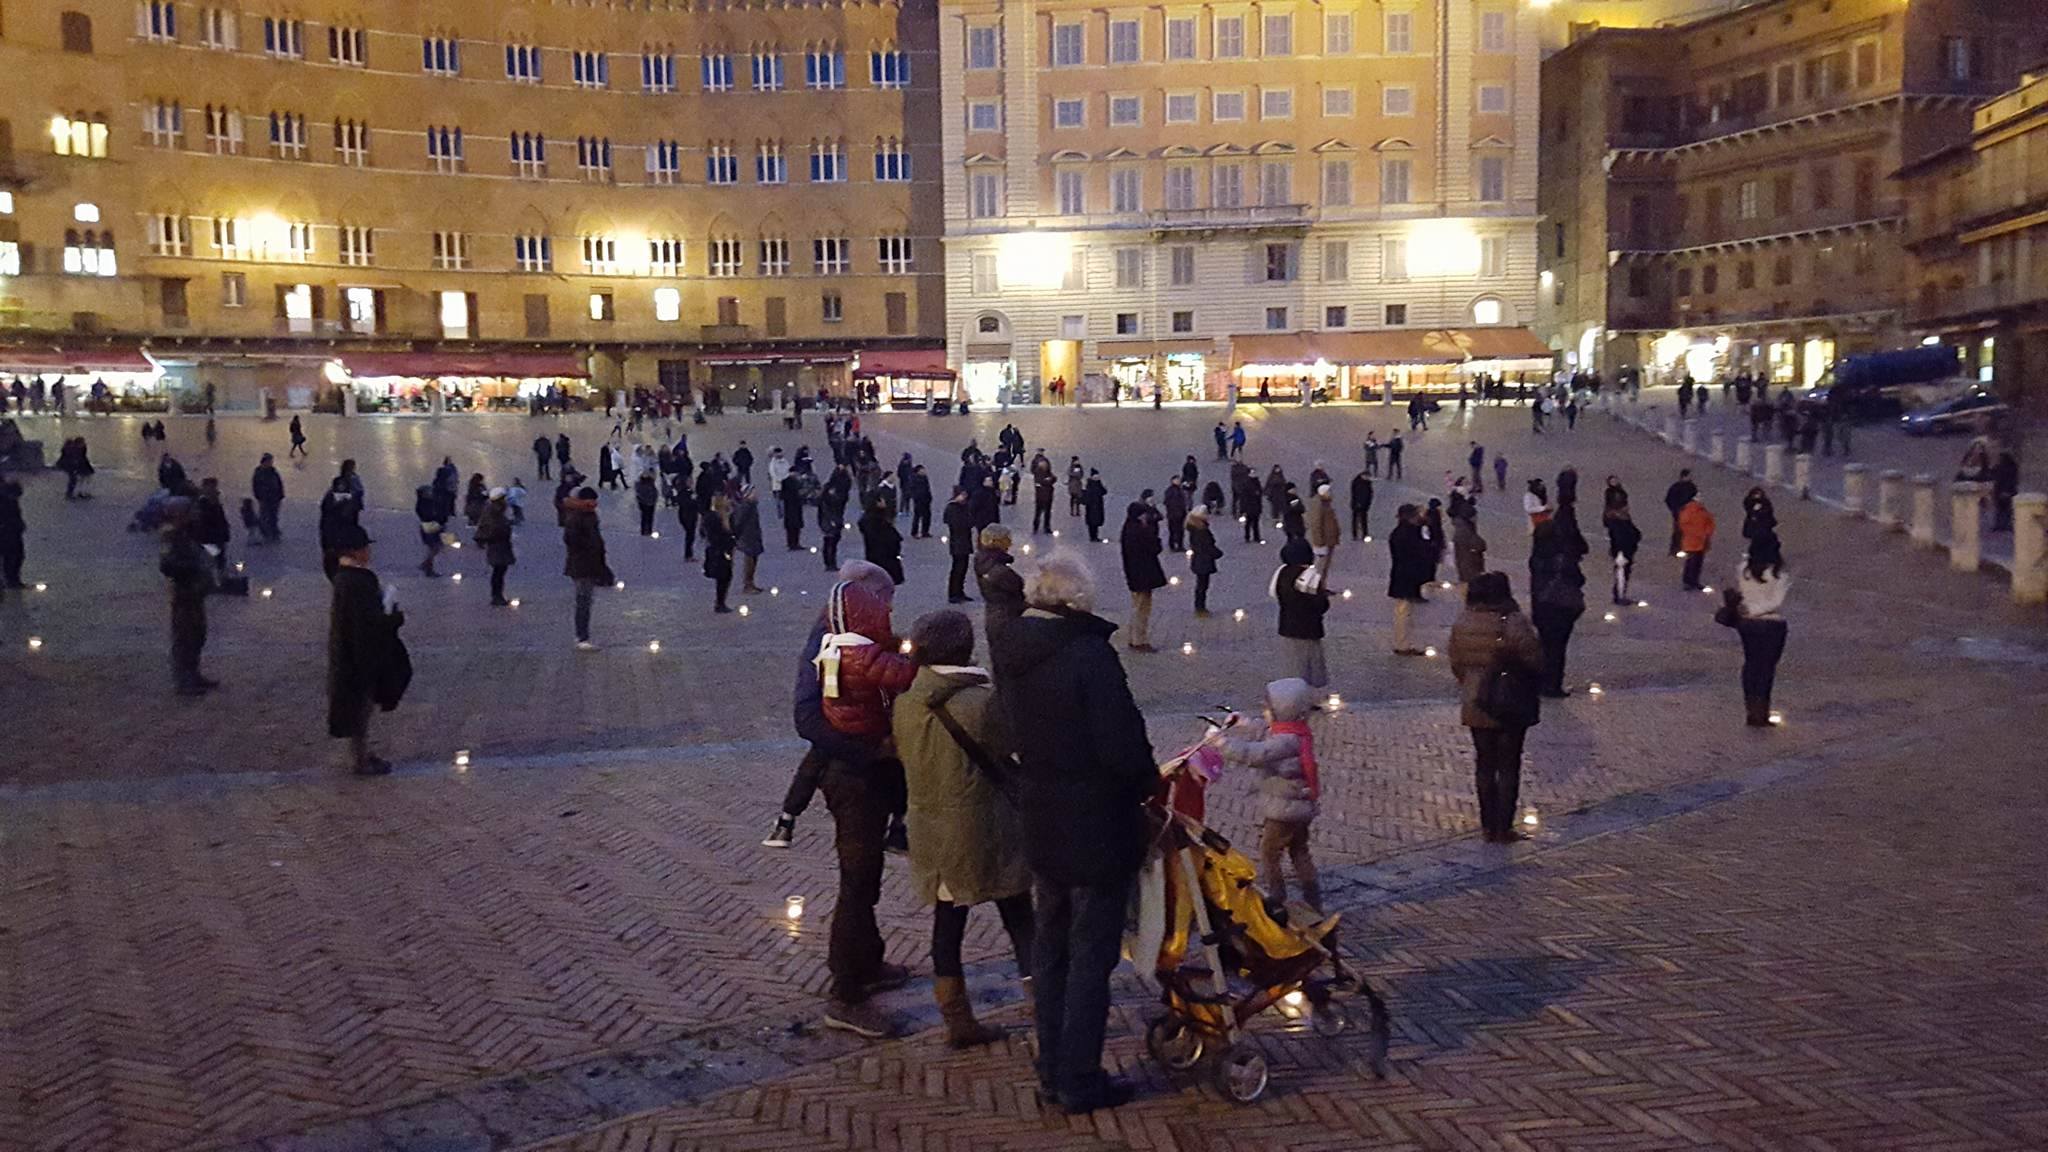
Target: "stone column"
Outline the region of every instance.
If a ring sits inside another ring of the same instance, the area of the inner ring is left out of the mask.
[[[1981,500],[1987,485],[1977,482],[1954,482],[1951,486],[1951,536],[1949,548],[1952,569],[1965,572],[1977,572],[1981,563]]]
[[[1667,442],[1676,442],[1678,438],[1678,430],[1679,420],[1675,412],[1666,412],[1663,419],[1661,438]]]
[[[1864,512],[1866,472],[1866,466],[1858,463],[1845,464],[1843,470],[1843,503],[1849,514],[1861,516]]]
[[[1734,462],[1734,468],[1741,473],[1747,474],[1752,470],[1753,442],[1748,436],[1738,440],[1735,447]]]
[[[436,386],[428,390],[430,405],[430,415],[436,417],[445,416],[446,408],[446,394],[440,387]]]
[[[1697,420],[1687,420],[1682,423],[1680,442],[1683,450],[1689,454],[1697,454]]]
[[[1880,473],[1877,510],[1875,518],[1880,525],[1895,531],[1902,528],[1902,497],[1904,473],[1897,469],[1887,469]]]
[[[357,415],[357,394],[353,384],[342,384],[341,388],[342,394],[342,416],[352,418]]]
[[[2014,561],[2012,573],[2012,589],[2015,602],[2023,604],[2039,604],[2048,601],[2048,494],[2030,492],[2018,494],[2014,499]]]
[[[1800,499],[1810,499],[1812,468],[1812,456],[1806,452],[1795,456],[1793,486]]]
[[[1784,444],[1772,443],[1765,446],[1763,481],[1768,486],[1777,486],[1784,482]]]
[[[1916,474],[1912,479],[1912,506],[1910,526],[1910,536],[1913,542],[1920,545],[1931,547],[1936,545],[1935,514],[1935,478],[1929,474]]]
[[[1726,457],[1726,435],[1721,429],[1717,428],[1710,433],[1708,457],[1709,461],[1716,464],[1722,463]]]

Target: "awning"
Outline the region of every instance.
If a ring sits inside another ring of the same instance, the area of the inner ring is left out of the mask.
[[[852,360],[853,354],[848,352],[799,353],[795,352],[751,351],[702,356],[700,362],[713,366],[739,366],[797,364],[842,364]]]
[[[1101,340],[1097,342],[1097,354],[1100,359],[1111,360],[1146,358],[1179,354],[1212,355],[1215,349],[1214,341],[1207,339],[1134,340]]]
[[[1520,360],[1549,360],[1553,352],[1525,327],[1479,327],[1454,329],[1409,329],[1248,334],[1232,336],[1232,367],[1312,365],[1320,361],[1335,366],[1353,366],[1462,363],[1468,361]]]
[[[513,378],[587,378],[590,374],[584,356],[569,352],[532,351],[478,352],[468,353],[442,352],[370,352],[344,353],[342,360],[349,373],[356,378],[425,378],[450,377]]]
[[[854,378],[859,379],[883,377],[936,380],[951,380],[957,375],[946,365],[946,351],[942,348],[924,349],[891,349],[864,351],[860,355]]]
[[[21,373],[53,372],[62,374],[119,373],[154,373],[158,368],[137,348],[64,348],[53,346],[0,346],[0,372]]]

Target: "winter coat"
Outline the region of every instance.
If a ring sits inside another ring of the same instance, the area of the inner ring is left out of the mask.
[[[464,502],[464,517],[473,526],[478,522],[488,502],[488,491],[479,483],[472,483],[466,492]]]
[[[1087,482],[1082,494],[1085,525],[1099,529],[1106,521],[1106,511],[1105,506],[1107,490],[1099,479],[1092,479]]]
[[[563,539],[566,552],[564,574],[572,579],[607,584],[615,583],[615,577],[607,564],[605,546],[600,530],[596,501],[572,498],[563,501]]]
[[[635,482],[635,497],[636,505],[641,508],[655,508],[659,501],[659,489],[653,473],[643,473]]]
[[[848,499],[848,488],[846,484],[833,482],[841,478],[836,475],[821,488],[819,499],[819,523],[822,535],[837,538],[843,534],[845,523],[845,515]]]
[[[1529,621],[1511,601],[1506,606],[1474,606],[1465,608],[1451,629],[1449,644],[1450,667],[1461,685],[1461,723],[1468,728],[1495,729],[1502,725],[1478,707],[1477,698],[1482,681],[1500,659],[1533,679],[1541,674],[1544,664],[1541,642]]]
[[[1316,495],[1310,503],[1307,533],[1310,544],[1317,549],[1334,548],[1342,539],[1342,530],[1331,496]]]
[[[1678,523],[1681,550],[1690,553],[1702,553],[1710,549],[1715,528],[1715,519],[1705,506],[1694,500],[1679,510]]]
[[[322,549],[332,549],[337,547],[345,529],[357,523],[360,511],[359,503],[350,494],[331,490],[323,496],[319,508],[319,520],[318,535]]]
[[[1468,585],[1479,575],[1486,571],[1486,543],[1477,531],[1475,522],[1470,516],[1453,520],[1452,539],[1455,565],[1459,582]]]
[[[1530,598],[1532,606],[1575,613],[1584,611],[1585,601],[1583,592],[1584,576],[1569,540],[1552,529],[1544,529],[1535,539],[1528,564],[1530,576]]]
[[[994,634],[1004,625],[1020,616],[1025,608],[1023,579],[1013,566],[1013,557],[1005,550],[982,547],[974,555],[972,566],[984,604],[985,629],[992,645]]]
[[[1698,490],[1695,483],[1687,479],[1682,479],[1673,483],[1667,490],[1664,500],[1666,506],[1674,516],[1678,515],[1688,502],[1696,497]]]
[[[1127,511],[1127,518],[1120,532],[1120,548],[1127,587],[1134,592],[1146,592],[1167,585],[1167,580],[1159,557],[1163,550],[1154,521],[1145,505],[1134,502]]]
[[[911,660],[899,651],[898,642],[891,629],[889,606],[862,585],[843,582],[833,587],[826,611],[827,630],[818,673],[822,690],[822,709],[826,722],[838,733],[879,743],[891,732],[891,700],[908,688],[917,670]]]
[[[1169,525],[1184,526],[1188,508],[1188,489],[1177,484],[1167,486],[1162,501],[1166,521]]]
[[[221,501],[210,496],[202,496],[194,503],[195,516],[194,537],[201,544],[225,548],[231,540],[230,525]]]
[[[758,557],[764,550],[759,505],[755,500],[748,499],[735,502],[732,514],[732,530],[735,540],[735,549],[741,554]]]
[[[1197,575],[1214,575],[1218,570],[1217,562],[1223,554],[1215,539],[1213,531],[1204,523],[1198,525],[1191,523],[1188,527],[1188,548],[1193,554],[1190,563],[1191,571]]]
[[[701,542],[703,550],[702,567],[705,577],[712,579],[730,579],[733,572],[733,557],[736,539],[728,519],[707,507],[702,515]]]
[[[1330,593],[1315,582],[1316,591],[1304,592],[1298,584],[1304,574],[1314,571],[1314,566],[1307,564],[1284,564],[1276,571],[1271,591],[1279,607],[1278,633],[1282,638],[1321,641],[1325,636],[1324,618],[1330,605]]]
[[[972,522],[976,530],[1000,522],[1000,498],[996,489],[985,483],[969,491],[968,506],[971,512]]]
[[[1436,561],[1436,555],[1420,524],[1403,522],[1396,525],[1388,538],[1391,563],[1387,595],[1391,598],[1418,601],[1423,600],[1422,587],[1433,578]]]
[[[900,569],[902,537],[900,531],[895,527],[893,517],[884,510],[871,508],[857,523],[863,540],[865,558],[891,572],[892,576]]]
[[[1083,612],[1031,609],[996,635],[992,653],[998,701],[1020,763],[1019,787],[1027,853],[1034,876],[1051,885],[1070,886],[1129,881],[1143,860],[1148,841],[1144,804],[1159,786],[1157,763],[1120,660],[1110,642],[1115,624]]]
[[[1218,739],[1217,748],[1226,761],[1249,766],[1258,776],[1257,792],[1261,819],[1268,821],[1309,822],[1318,814],[1318,801],[1311,793],[1301,756],[1301,737],[1291,732],[1268,731],[1239,735],[1227,732]],[[1306,719],[1312,706],[1308,684],[1295,679],[1268,685],[1267,700],[1275,721],[1294,722]]]
[[[282,502],[285,497],[285,489],[279,472],[273,465],[260,465],[254,470],[251,480],[251,493],[259,504]]]
[[[475,543],[484,550],[487,564],[492,567],[509,567],[515,563],[513,536],[507,504],[501,500],[488,501],[479,519],[474,534]]]
[[[1277,466],[1268,476],[1263,486],[1262,492],[1273,519],[1281,519],[1287,507],[1286,481]]]
[[[1783,620],[1781,609],[1789,592],[1791,577],[1782,571],[1774,573],[1767,567],[1761,579],[1752,576],[1746,563],[1738,573],[1737,588],[1740,598],[1739,610],[1743,619]]]
[[[948,556],[961,557],[972,555],[975,550],[976,533],[971,510],[966,502],[954,500],[945,505],[941,519],[946,531]]]
[[[363,724],[362,705],[369,700],[390,700],[395,707],[397,694],[403,691],[402,679],[409,679],[409,661],[402,666],[403,646],[398,637],[404,614],[385,609],[381,583],[373,571],[345,564],[337,569],[332,586],[327,683],[329,736],[339,739],[358,735]]]
[[[1610,547],[1610,556],[1624,556],[1633,559],[1644,535],[1629,516],[1609,516],[1605,521]]]
[[[998,900],[1028,891],[1033,880],[1025,854],[1021,816],[986,770],[974,763],[934,712],[936,704],[999,765],[1007,759],[1008,748],[989,676],[979,668],[943,668],[920,667],[908,688],[893,701],[891,731],[905,773],[912,887],[921,901],[931,905],[942,897],[961,906]]]

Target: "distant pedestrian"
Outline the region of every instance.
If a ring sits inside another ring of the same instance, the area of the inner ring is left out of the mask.
[[[392,711],[410,684],[412,667],[399,633],[405,620],[393,596],[371,568],[370,539],[359,527],[352,527],[338,543],[341,553],[331,597],[327,682],[327,726],[330,737],[349,741],[348,764],[355,775],[372,776],[388,774],[392,765],[369,751],[370,718],[376,710]]]
[[[538,478],[544,480],[552,478],[550,467],[552,455],[552,449],[549,439],[543,435],[536,437],[532,444],[532,451],[535,457],[538,471]]]
[[[721,492],[711,497],[702,514],[703,555],[702,568],[705,577],[714,582],[715,598],[714,613],[726,614],[732,611],[727,601],[733,576],[736,538],[732,528],[732,507],[730,499]]]
[[[905,576],[901,555],[902,536],[894,525],[892,512],[884,503],[878,501],[868,505],[858,524],[863,541],[865,558],[888,574],[895,584],[900,585],[904,582]]]
[[[292,418],[289,425],[290,448],[288,452],[288,458],[309,456],[306,448],[307,438],[305,434],[300,416],[295,414]]]
[[[1461,685],[1461,723],[1471,731],[1475,752],[1476,799],[1485,840],[1504,844],[1521,838],[1515,827],[1519,805],[1521,761],[1527,728],[1539,723],[1541,702],[1538,690],[1544,662],[1540,638],[1513,600],[1506,575],[1489,571],[1471,581],[1464,611],[1452,627],[1449,646],[1451,670]]]
[[[483,552],[490,571],[491,606],[508,606],[504,588],[506,572],[515,562],[513,542],[513,520],[507,489],[495,488],[489,491],[486,503],[475,528],[474,541]]]
[[[171,662],[175,690],[179,696],[197,697],[218,686],[217,682],[203,675],[199,667],[208,631],[206,600],[215,587],[215,565],[196,535],[194,501],[178,495],[166,502],[158,571],[167,579],[170,593],[171,639]]]
[[[643,472],[634,483],[635,502],[639,515],[640,536],[651,537],[654,533],[654,519],[660,500],[658,484],[652,472]]]
[[[1486,571],[1487,544],[1476,527],[1476,505],[1466,500],[1452,514],[1451,541],[1455,568],[1459,583],[1466,592],[1475,578]]]
[[[1505,455],[1495,451],[1493,458],[1493,470],[1496,482],[1496,490],[1505,493],[1507,489],[1508,471],[1508,461]]]
[[[1423,649],[1412,644],[1410,633],[1413,606],[1427,602],[1422,591],[1434,570],[1435,556],[1423,530],[1420,510],[1414,504],[1402,504],[1397,511],[1397,522],[1389,537],[1390,569],[1387,596],[1394,601],[1393,650],[1396,655],[1418,656],[1423,654]]]
[[[1751,727],[1769,727],[1772,723],[1771,703],[1777,669],[1786,644],[1788,627],[1782,613],[1791,578],[1785,571],[1780,542],[1774,533],[1752,540],[1735,587],[1724,592],[1724,604],[1715,619],[1734,628],[1740,636],[1744,653],[1741,681],[1745,702],[1746,724]]]
[[[1010,529],[999,523],[981,529],[972,567],[984,604],[984,632],[992,644],[1001,628],[1021,615],[1024,609],[1022,576],[1014,569],[1014,559],[1010,552],[1013,541]]]
[[[968,504],[968,496],[964,489],[955,487],[942,513],[950,565],[947,586],[948,603],[959,604],[971,601],[965,592],[965,581],[975,546],[976,531]]]
[[[1317,487],[1308,504],[1307,527],[1307,538],[1316,555],[1318,568],[1326,580],[1337,548],[1343,538],[1343,532],[1335,510],[1332,489],[1327,482]]]
[[[1217,562],[1223,554],[1209,525],[1209,514],[1205,506],[1196,506],[1187,513],[1185,523],[1190,569],[1195,577],[1194,608],[1196,617],[1205,618],[1211,615],[1208,603],[1208,594],[1211,582],[1218,569]]]
[[[1297,677],[1313,687],[1324,687],[1329,682],[1324,646],[1325,618],[1331,598],[1316,564],[1313,550],[1303,537],[1289,537],[1281,548],[1280,565],[1273,576],[1270,593],[1278,606],[1277,632],[1281,642],[1283,676]]]
[[[262,539],[269,543],[276,543],[281,539],[280,510],[285,497],[285,488],[279,471],[275,466],[272,454],[264,452],[251,478],[251,493],[258,510],[258,529]]]
[[[1107,490],[1100,478],[1099,470],[1089,469],[1082,497],[1084,520],[1091,542],[1100,542],[1100,532],[1106,521],[1106,506]]]
[[[1554,520],[1538,525],[1532,537],[1529,565],[1530,578],[1531,620],[1538,633],[1544,657],[1543,675],[1539,690],[1544,697],[1563,698],[1571,694],[1563,684],[1568,648],[1575,625],[1585,611],[1584,577],[1579,564],[1579,551],[1559,521]]]
[[[1247,435],[1241,421],[1235,421],[1230,436],[1230,459],[1241,459],[1247,440]]]
[[[1671,542],[1668,551],[1674,555],[1683,555],[1679,520],[1681,512],[1698,493],[1698,488],[1692,479],[1690,469],[1682,469],[1676,481],[1668,487],[1664,499],[1664,503],[1671,516]]]
[[[1405,442],[1399,431],[1395,430],[1386,443],[1387,459],[1387,475],[1389,479],[1404,478],[1403,461]]]
[[[1485,449],[1475,441],[1470,441],[1467,460],[1473,495],[1484,494],[1484,475]]]
[[[598,648],[591,640],[590,622],[595,589],[616,583],[616,578],[608,565],[597,510],[597,492],[585,486],[563,502],[563,540],[566,554],[564,572],[575,586],[574,617],[576,648],[581,651],[594,651]]]
[[[1157,516],[1146,502],[1136,501],[1128,505],[1126,519],[1121,528],[1119,541],[1123,570],[1132,601],[1132,616],[1127,647],[1134,652],[1154,652],[1149,629],[1155,590],[1168,585],[1160,560],[1162,548],[1158,533]]]
[[[442,502],[432,485],[421,485],[416,488],[415,514],[418,524],[419,537],[423,550],[423,558],[418,567],[422,574],[430,578],[438,578],[435,561],[443,546],[442,535],[446,527],[442,519]]]
[[[1677,519],[1679,532],[1679,552],[1684,558],[1682,586],[1686,591],[1698,591],[1702,589],[1701,576],[1707,553],[1711,546],[1716,520],[1694,494],[1679,511]]]
[[[756,583],[759,559],[764,550],[759,504],[756,492],[751,483],[743,483],[739,496],[732,509],[732,529],[734,537],[734,547],[740,559],[741,569],[741,592],[753,595],[763,590]]]
[[[1355,541],[1366,541],[1370,539],[1370,513],[1374,495],[1374,487],[1369,470],[1362,470],[1351,479],[1350,487],[1351,535]]]
[[[1169,551],[1180,553],[1185,551],[1185,525],[1192,485],[1177,476],[1169,478],[1165,487],[1162,500],[1164,519],[1168,537],[1167,547]]]

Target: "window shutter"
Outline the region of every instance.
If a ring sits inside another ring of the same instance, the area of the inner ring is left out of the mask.
[[[471,339],[477,338],[480,330],[480,318],[476,293],[465,293],[469,322],[469,335]]]

